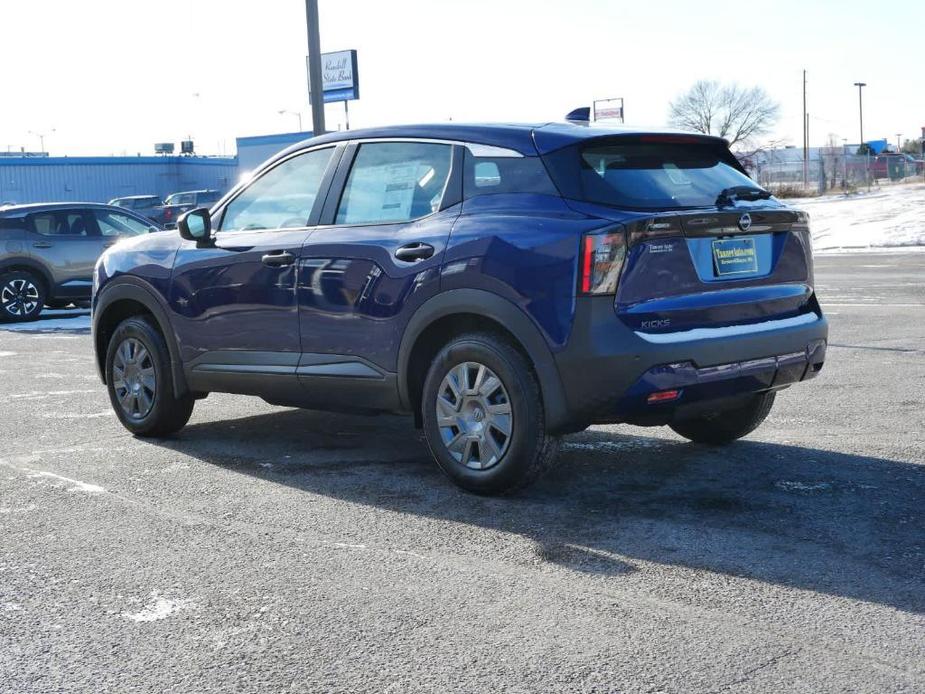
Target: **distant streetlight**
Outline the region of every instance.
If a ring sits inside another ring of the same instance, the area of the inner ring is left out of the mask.
[[[860,143],[862,147],[864,143],[863,128],[863,113],[862,90],[868,84],[861,82],[857,82],[853,85],[858,87],[859,97],[859,108],[860,130]]]
[[[41,133],[36,131],[29,131],[29,134],[38,137],[40,140],[40,149],[41,153],[45,154],[44,138],[47,136],[56,132],[56,128],[52,128],[49,132],[45,133]]]
[[[298,120],[298,124],[299,132],[303,132],[302,125],[302,116],[300,112],[293,111],[284,109],[278,111],[278,115],[285,115],[287,114],[296,116]]]

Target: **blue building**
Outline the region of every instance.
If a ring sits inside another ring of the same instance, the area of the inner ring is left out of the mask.
[[[242,175],[254,170],[264,161],[289,146],[310,138],[314,135],[310,132],[283,133],[258,136],[240,137],[236,138],[239,171]]]
[[[237,157],[157,156],[115,157],[28,157],[0,156],[0,204],[7,202],[23,203],[65,201],[105,202],[116,197],[141,194],[154,194],[163,198],[173,192],[200,189],[216,189],[225,192],[239,180]]]

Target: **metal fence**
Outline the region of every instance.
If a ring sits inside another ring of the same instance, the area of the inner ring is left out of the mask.
[[[775,160],[772,156],[745,162],[746,169],[756,182],[771,190],[783,188],[804,188],[822,193],[827,190],[850,189],[904,182],[925,177],[922,161],[895,156],[869,156],[845,154],[839,148],[829,152],[820,149],[806,163],[804,180],[804,162],[800,159]]]

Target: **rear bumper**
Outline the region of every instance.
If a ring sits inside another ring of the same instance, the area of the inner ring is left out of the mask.
[[[592,423],[621,422],[648,425],[664,424],[691,414],[703,407],[716,405],[721,400],[782,387],[816,376],[824,363],[828,326],[825,316],[810,314],[800,320],[768,321],[759,325],[726,330],[710,330],[662,335],[651,341],[623,324],[614,313],[612,298],[602,297],[578,300],[572,338],[566,348],[555,356],[570,415],[563,431],[582,429]],[[659,404],[649,404],[646,399],[653,393],[668,390],[681,390],[678,399]]]

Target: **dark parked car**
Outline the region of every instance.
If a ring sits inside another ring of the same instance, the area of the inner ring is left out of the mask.
[[[152,219],[157,209],[161,207],[163,203],[159,197],[155,195],[134,195],[132,196],[119,197],[109,201],[109,204],[131,210]]]
[[[116,413],[126,428],[141,436],[164,436],[185,426],[196,400],[213,391],[252,394],[278,405],[367,413],[408,412],[421,427],[438,465],[460,486],[481,493],[509,492],[531,481],[553,461],[561,435],[598,423],[666,424],[690,440],[720,445],[744,436],[765,420],[778,390],[815,376],[823,366],[828,326],[814,294],[808,218],[753,184],[721,138],[556,125],[469,126],[448,124],[331,133],[287,149],[211,209],[191,211],[179,221],[179,234],[158,234],[109,250],[96,266],[93,326],[98,366]]]
[[[75,301],[90,300],[94,264],[103,251],[121,239],[158,230],[149,219],[119,207],[90,203],[48,203],[10,206],[0,209],[0,321],[23,321],[38,318],[44,305],[59,307]]]
[[[161,207],[152,210],[152,218],[166,228],[174,228],[180,215],[189,210],[201,207],[209,207],[220,199],[221,193],[216,190],[197,190],[174,193],[168,196]]]

